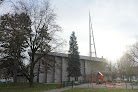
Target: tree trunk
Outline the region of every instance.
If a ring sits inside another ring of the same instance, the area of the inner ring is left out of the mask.
[[[75,77],[75,81],[78,81],[78,77]]]
[[[124,79],[124,74],[122,75],[123,77],[123,81]]]
[[[14,64],[13,75],[13,79],[14,83],[17,83],[17,61],[15,59]]]
[[[70,83],[70,76],[68,76],[68,80]]]
[[[61,56],[61,70],[60,68],[61,74],[60,81],[62,81],[62,75],[63,69],[62,71],[63,64],[62,60],[63,62],[63,58]]]
[[[37,83],[39,83],[39,79],[40,69],[40,61],[37,63],[39,63],[38,66],[37,77]]]
[[[33,71],[34,69],[34,53],[32,51],[32,56],[30,68],[30,75],[29,86],[32,87],[33,87],[33,83],[34,75]]]
[[[48,67],[46,62],[45,67],[45,83],[47,83],[47,75],[48,71],[47,67]]]
[[[45,76],[46,74],[45,79],[45,83],[47,83],[47,69],[45,69]]]
[[[55,81],[55,62],[54,60],[53,72],[53,84]]]
[[[30,71],[30,75],[29,86],[32,87],[33,87],[33,80],[34,76],[33,75],[33,66],[31,66]]]
[[[13,72],[13,79],[14,83],[17,83],[17,72],[16,67]]]
[[[84,61],[84,79],[86,82],[86,70],[85,63],[85,59]]]
[[[29,83],[29,87],[33,87],[33,81],[30,77]]]

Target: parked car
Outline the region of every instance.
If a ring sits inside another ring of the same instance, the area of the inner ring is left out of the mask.
[[[7,82],[5,78],[1,78],[3,79],[0,79],[1,84],[2,83],[6,83]]]
[[[13,80],[14,79],[11,78],[7,79],[7,82],[13,82]]]
[[[2,83],[13,82],[13,78],[1,78],[0,81]]]

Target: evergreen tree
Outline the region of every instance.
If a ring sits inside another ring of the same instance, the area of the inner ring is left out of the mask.
[[[75,77],[75,81],[77,81],[79,76],[81,76],[80,67],[80,61],[79,63],[80,59],[78,49],[77,39],[75,35],[75,32],[73,31],[70,37],[69,45],[70,44],[69,50],[68,53],[69,51],[68,57],[69,59],[67,71],[68,71],[68,77],[70,78],[71,77]]]
[[[0,17],[1,22],[0,23],[0,49],[1,47],[0,52],[1,56],[0,58],[1,58],[0,62],[1,62],[0,68],[5,68],[6,66],[6,68],[11,75],[13,76],[14,82],[15,84],[17,81],[17,72],[19,69],[20,68],[19,65],[22,64],[22,60],[26,57],[24,57],[24,52],[27,50],[25,50],[27,47],[26,41],[28,36],[27,35],[32,31],[29,31],[31,27],[31,22],[29,16],[24,13],[19,14],[15,13],[16,14],[6,14]]]

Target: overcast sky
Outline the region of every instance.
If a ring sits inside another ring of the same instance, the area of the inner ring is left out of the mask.
[[[135,42],[137,37],[138,31],[138,0],[52,0],[52,4],[55,8],[55,12],[57,13],[58,17],[57,16],[58,22],[63,29],[63,31],[62,35],[67,41],[68,43],[70,35],[72,31],[75,31],[77,38],[77,39],[79,46],[79,51],[81,55],[89,55],[89,12],[90,10],[92,20],[93,28],[95,39],[97,53],[98,57],[102,56],[110,60],[114,60],[118,59],[129,46]],[[66,48],[68,51],[68,46]]]
[[[55,12],[57,15],[57,23],[62,27],[63,31],[61,35],[67,42],[67,46],[63,47],[63,52],[68,51],[69,47],[69,39],[72,32],[74,30],[76,34],[79,47],[79,51],[81,55],[89,55],[89,11],[90,11],[95,39],[95,43],[98,57],[102,56],[110,60],[114,60],[118,59],[129,46],[135,42],[138,34],[138,0],[49,0],[54,8]],[[7,8],[7,5],[4,5],[3,9],[0,9],[0,12],[4,12],[11,8]]]

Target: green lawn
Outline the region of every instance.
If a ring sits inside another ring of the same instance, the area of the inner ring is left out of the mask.
[[[30,88],[28,83],[17,83],[16,85],[12,83],[0,83],[0,92],[38,92],[46,90],[55,89],[53,88],[58,88],[58,85],[56,84],[48,84],[34,83],[34,87],[32,88]]]
[[[62,92],[138,92],[138,88],[137,90],[135,89],[131,90],[133,89],[114,89],[100,88],[96,88],[92,89],[88,88],[76,88],[72,89],[65,91]]]

